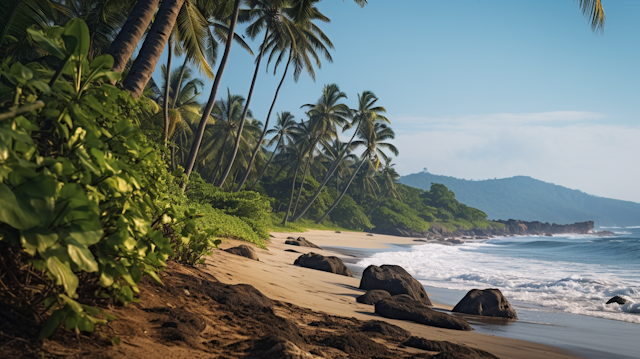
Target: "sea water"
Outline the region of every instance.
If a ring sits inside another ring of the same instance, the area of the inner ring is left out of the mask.
[[[539,342],[569,348],[587,357],[640,357],[640,226],[621,228],[602,228],[615,234],[607,236],[595,235],[570,235],[506,237],[454,246],[429,243],[374,253],[353,264],[354,269],[361,271],[368,265],[396,264],[401,266],[427,287],[427,291],[437,295],[432,299],[454,306],[470,289],[499,288],[519,314],[520,320],[514,324],[505,326],[476,323],[475,328],[481,332]],[[604,304],[616,294],[629,300],[626,305]]]

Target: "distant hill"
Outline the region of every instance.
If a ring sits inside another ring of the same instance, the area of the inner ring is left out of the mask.
[[[455,193],[457,200],[467,205],[480,209],[486,213],[489,219],[515,219],[563,224],[593,220],[597,226],[635,226],[640,225],[640,203],[612,199],[594,196],[580,191],[545,182],[526,176],[522,176],[500,179],[474,181],[422,172],[401,177],[399,182],[413,187],[429,190],[431,183],[442,183]]]

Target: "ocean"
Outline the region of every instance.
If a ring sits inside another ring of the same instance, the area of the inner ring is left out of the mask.
[[[495,238],[487,241],[451,246],[430,243],[392,249],[373,253],[352,265],[361,271],[368,265],[396,264],[403,267],[435,295],[434,300],[454,306],[469,289],[499,288],[519,314],[520,321],[507,325],[472,323],[475,329],[481,332],[527,340],[564,347],[589,358],[627,358],[640,357],[640,262],[640,226],[619,228],[599,228],[615,233],[611,236],[577,235],[556,235],[552,237],[532,236]],[[626,305],[604,304],[614,295],[621,295],[630,301]]]

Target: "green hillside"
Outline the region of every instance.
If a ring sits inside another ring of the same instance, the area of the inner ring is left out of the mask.
[[[423,189],[429,189],[432,183],[440,183],[445,185],[455,193],[458,200],[468,205],[482,210],[487,214],[489,219],[515,219],[565,224],[590,220],[594,220],[597,226],[633,226],[640,225],[640,203],[593,196],[580,191],[545,182],[526,176],[522,176],[500,179],[473,181],[423,172],[400,177],[399,182],[411,186]]]

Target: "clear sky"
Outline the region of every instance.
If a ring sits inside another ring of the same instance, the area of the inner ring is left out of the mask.
[[[515,1],[511,0],[371,0],[363,10],[350,1],[324,0],[318,8],[333,21],[320,25],[334,43],[333,63],[326,63],[317,71],[315,84],[305,73],[297,84],[291,77],[285,81],[275,111],[290,111],[300,119],[305,113],[299,106],[317,101],[324,84],[336,83],[350,96],[346,104],[356,107],[357,93],[371,89],[380,99],[378,103],[386,108],[396,134],[395,143],[401,153],[395,161],[398,172],[402,175],[427,170],[432,173],[470,179],[498,178],[525,175],[600,196],[640,202],[640,21],[640,0],[605,0],[606,26],[603,34],[593,33],[574,0]],[[229,91],[246,97],[254,70],[253,57],[234,44],[218,98]],[[262,68],[250,107],[258,120],[264,121],[282,70],[275,76]],[[200,101],[206,102],[212,83],[208,82]]]

